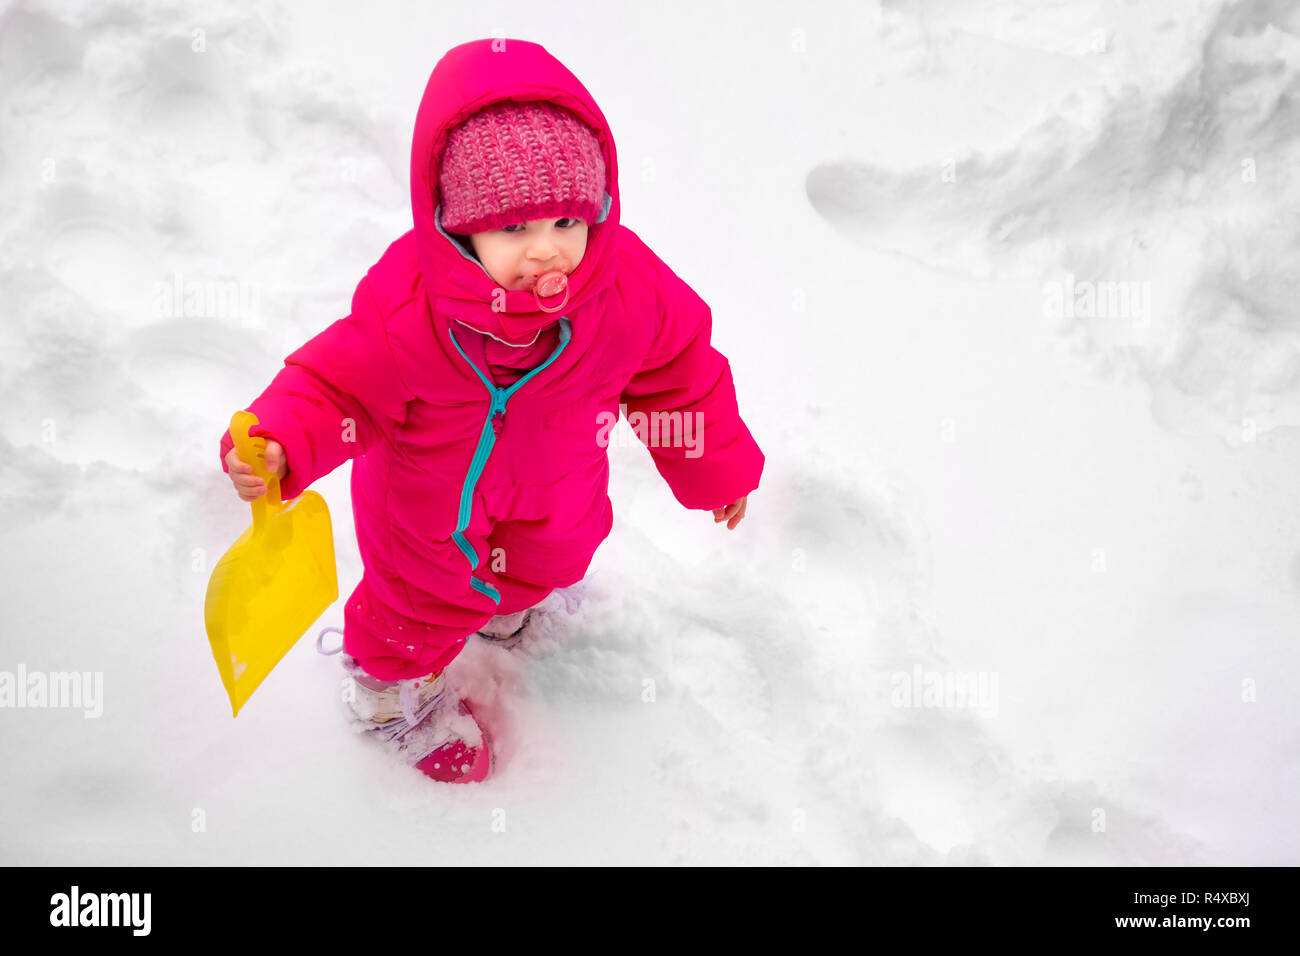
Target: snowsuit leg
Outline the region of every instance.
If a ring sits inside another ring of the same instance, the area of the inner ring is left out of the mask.
[[[502,520],[495,522],[489,539],[491,557],[480,570],[479,576],[495,586],[502,595],[496,614],[509,614],[535,606],[555,589],[571,586],[584,578],[599,544],[611,533],[613,519],[612,505],[606,494],[576,521],[567,520],[559,509],[538,520]]]
[[[463,648],[469,636],[491,619],[492,614],[457,605],[426,593],[418,595],[418,618],[393,608],[394,602],[406,606],[409,589],[397,600],[389,596],[392,583],[368,568],[349,598],[344,610],[344,651],[357,659],[366,672],[382,680],[418,678],[445,668]]]
[[[573,509],[553,508],[544,518],[490,521],[489,543],[474,576],[498,589],[502,598],[493,610],[484,611],[465,606],[416,588],[404,580],[384,577],[368,567],[344,609],[344,648],[368,673],[383,680],[416,678],[444,668],[462,651],[469,637],[495,615],[508,614],[534,606],[556,588],[567,587],[583,579],[598,546],[613,528],[612,504],[606,494],[575,517]]]

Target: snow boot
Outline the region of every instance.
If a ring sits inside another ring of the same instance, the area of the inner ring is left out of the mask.
[[[535,607],[511,614],[494,616],[476,633],[490,644],[508,649],[517,645],[527,633],[529,624],[535,613]]]
[[[380,740],[391,750],[400,753],[408,764],[435,780],[452,783],[480,782],[487,777],[492,767],[491,741],[472,713],[467,703],[447,685],[445,670],[411,680],[381,680],[367,673],[355,658],[343,652],[341,659],[347,678],[345,697],[348,715],[354,728]],[[329,655],[342,652],[342,645],[327,652],[320,643],[327,632],[343,633],[340,628],[324,628],[317,637],[317,650]]]

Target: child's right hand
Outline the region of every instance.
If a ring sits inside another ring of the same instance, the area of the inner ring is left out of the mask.
[[[239,459],[237,449],[232,448],[225,457],[229,475],[240,498],[249,503],[268,492],[265,483],[253,473],[252,465]],[[287,458],[281,444],[267,438],[265,452],[265,461],[268,471],[274,471],[282,481],[288,472]]]

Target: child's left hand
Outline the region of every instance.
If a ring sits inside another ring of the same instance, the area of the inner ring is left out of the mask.
[[[745,514],[747,498],[749,496],[745,496],[735,502],[723,508],[712,509],[716,523],[729,519],[727,526],[729,530],[734,529],[743,518]]]

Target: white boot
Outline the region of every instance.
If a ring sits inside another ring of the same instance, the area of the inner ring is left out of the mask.
[[[524,636],[536,608],[531,608],[511,614],[494,616],[477,633],[494,645],[507,648],[515,646]]]
[[[384,680],[373,677],[361,668],[358,661],[339,647],[332,651],[325,650],[321,642],[327,632],[343,633],[339,628],[326,628],[317,637],[317,649],[325,655],[339,653],[347,678],[345,699],[356,729],[381,740],[390,748],[399,752],[407,763],[426,775],[442,782],[463,783],[482,781],[490,772],[492,765],[490,741],[463,699],[447,685],[445,670],[416,679]]]
[[[358,719],[380,724],[403,719],[412,726],[430,709],[428,705],[443,694],[445,687],[445,673],[439,672],[415,679],[385,681],[373,677],[362,669],[356,659],[344,653],[341,657],[342,664],[351,681],[348,698],[348,704]]]

